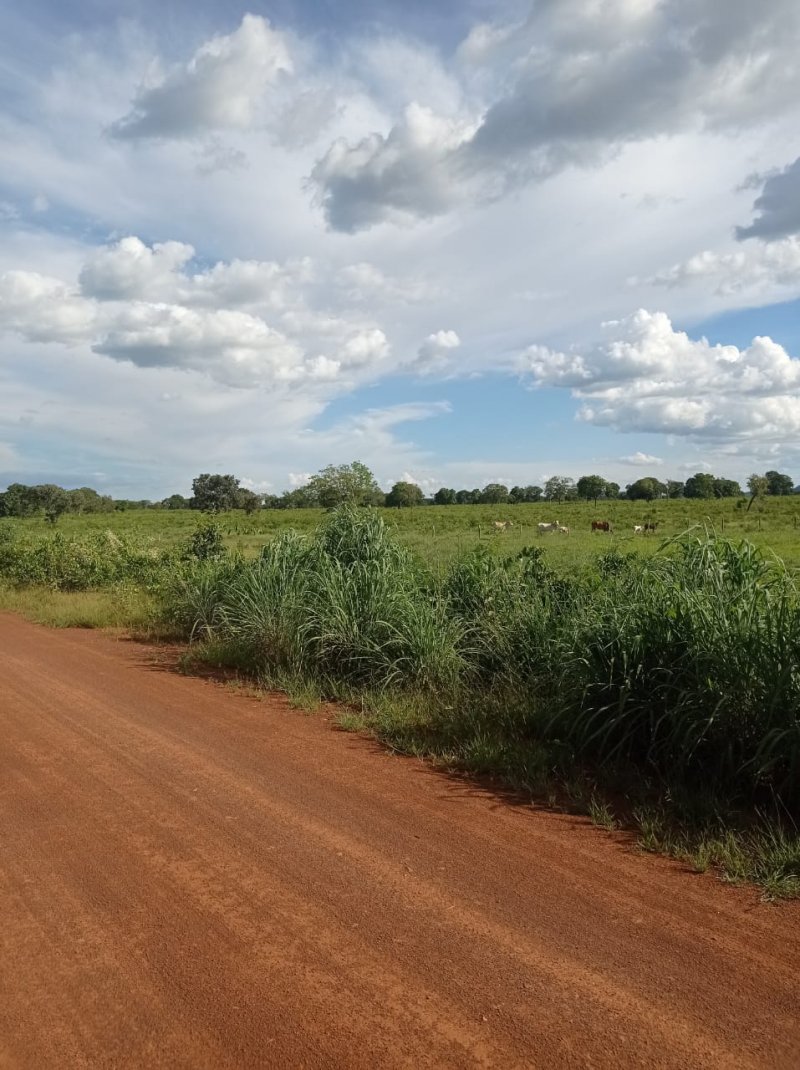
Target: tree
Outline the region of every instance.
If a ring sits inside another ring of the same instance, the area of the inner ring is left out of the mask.
[[[359,461],[355,461],[350,464],[335,466],[329,465],[310,479],[308,488],[315,493],[320,505],[325,508],[333,508],[342,504],[366,505],[375,504],[383,504],[384,496],[370,469]]]
[[[490,483],[484,487],[480,494],[479,500],[481,504],[504,504],[508,502],[509,496],[508,488],[504,485],[499,483]]]
[[[52,524],[56,524],[61,515],[69,509],[70,503],[69,493],[58,485],[46,484],[35,487],[40,508],[44,511],[46,520]]]
[[[236,508],[244,510],[247,515],[251,515],[257,511],[262,507],[262,497],[246,487],[238,490],[236,501]]]
[[[667,485],[667,496],[671,499],[677,499],[684,496],[684,483],[676,480],[667,480],[666,487]]]
[[[627,486],[626,491],[627,498],[631,500],[643,500],[650,501],[663,496],[666,492],[666,486],[658,480],[653,477],[644,477]]]
[[[94,489],[87,487],[67,491],[69,498],[69,508],[70,512],[81,514],[90,514],[113,511],[113,500],[108,496],[102,496]]]
[[[747,486],[751,496],[747,511],[749,511],[756,498],[763,496],[768,493],[769,482],[766,476],[754,473],[747,479]]]
[[[717,498],[737,497],[741,495],[741,486],[737,481],[721,477],[714,478],[714,496]]]
[[[424,504],[425,499],[424,494],[420,487],[413,483],[404,481],[400,481],[395,483],[386,497],[386,507],[411,507]]]
[[[279,500],[278,508],[290,509],[295,508],[317,508],[320,504],[316,490],[309,485],[305,485],[283,493]]]
[[[509,494],[509,500],[514,504],[538,502],[542,500],[544,492],[542,488],[536,485],[527,485],[523,487],[517,486],[512,489]]]
[[[189,508],[189,500],[182,495],[178,494],[174,494],[162,500],[161,507],[167,510],[177,510]]]
[[[605,498],[611,500],[620,498],[620,487],[618,483],[611,481],[606,481]]]
[[[598,499],[605,496],[607,484],[605,480],[597,474],[580,477],[577,483],[577,493],[578,497],[587,501],[592,499],[596,505]]]
[[[544,492],[545,498],[549,501],[553,501],[562,502],[570,496],[575,490],[574,480],[570,477],[554,476],[546,481]]]
[[[789,475],[783,474],[771,469],[764,474],[768,482],[768,487],[767,492],[769,495],[780,496],[791,495],[794,491],[794,481]]]
[[[216,512],[236,508],[240,491],[239,482],[233,475],[207,474],[202,474],[193,480],[192,486],[193,492],[192,504],[194,508],[208,512]]]
[[[478,488],[471,490],[464,489],[457,491],[456,496],[457,504],[475,504],[479,501],[481,492]]]
[[[8,516],[19,517],[31,516],[38,510],[39,506],[35,488],[19,483],[12,483],[7,488],[5,495],[5,507]]]
[[[456,504],[457,500],[456,492],[454,489],[441,487],[434,495],[434,503],[438,505],[451,505]]]
[[[689,499],[711,499],[715,497],[715,477],[708,473],[699,472],[687,479],[684,488],[684,496]]]

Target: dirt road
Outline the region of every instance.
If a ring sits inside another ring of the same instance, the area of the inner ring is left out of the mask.
[[[573,818],[517,806],[332,728],[323,718],[292,711],[280,698],[261,701],[167,671],[152,649],[94,633],[49,631],[0,614],[0,1068],[223,1067],[800,1067],[800,914],[795,905],[762,905],[753,891],[726,888],[711,878],[688,875],[675,863],[634,853],[623,837],[602,833]]]

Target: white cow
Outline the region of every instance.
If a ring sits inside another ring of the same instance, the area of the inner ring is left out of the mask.
[[[635,525],[633,529],[634,534],[643,534],[645,529],[644,530],[644,525]]]
[[[563,534],[568,535],[570,534],[570,530],[568,526],[559,525],[557,529],[559,533]]]
[[[552,522],[554,523],[544,523],[542,522],[537,525],[539,534],[542,535],[549,532],[555,532],[559,531],[561,527],[557,521]]]
[[[499,532],[507,530],[513,527],[513,521],[493,521],[493,527],[495,531]]]

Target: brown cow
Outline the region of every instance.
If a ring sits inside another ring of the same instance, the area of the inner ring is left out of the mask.
[[[592,532],[599,531],[612,533],[613,529],[611,522],[606,520],[602,521],[597,520],[593,520],[591,526]]]

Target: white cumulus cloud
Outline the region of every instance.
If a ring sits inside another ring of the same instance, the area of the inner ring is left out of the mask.
[[[769,296],[774,290],[785,288],[800,291],[800,238],[791,237],[766,244],[750,244],[727,253],[706,250],[651,277],[648,282],[654,285],[669,288],[676,288],[694,285],[709,285],[718,295],[747,294],[754,296]]]
[[[620,457],[619,459],[620,463],[633,466],[659,466],[664,464],[663,459],[653,455],[645,453],[641,451],[637,451],[632,454]]]
[[[230,34],[217,36],[204,43],[184,65],[176,67],[150,85],[144,86],[134,99],[131,111],[111,127],[113,137],[123,139],[164,138],[190,138],[210,131],[247,128],[255,121],[265,92],[281,72],[291,72],[292,64],[285,35],[273,29],[266,18],[246,13],[237,30]]]
[[[800,433],[800,363],[768,337],[756,337],[747,349],[712,344],[703,338],[695,340],[674,328],[665,313],[640,310],[628,318],[605,325],[609,339],[587,352],[565,354],[537,346],[525,352],[522,364],[538,386],[567,387],[582,404],[577,415],[586,422],[628,432],[651,432],[718,440],[781,440]]]

